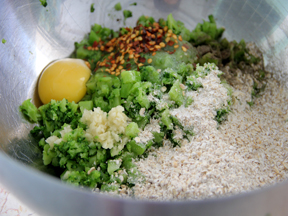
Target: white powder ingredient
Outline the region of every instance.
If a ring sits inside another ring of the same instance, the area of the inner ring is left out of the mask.
[[[155,137],[153,136],[152,131],[160,133],[160,129],[159,120],[151,119],[149,124],[146,125],[143,131],[142,130],[136,138],[135,136],[135,141],[138,143],[146,144]]]
[[[189,108],[181,107],[171,112],[186,126],[194,126],[195,135],[191,141],[183,140],[182,146],[173,148],[170,142],[164,142],[162,147],[157,149],[152,147],[147,158],[136,162],[138,169],[146,178],[146,182],[137,184],[131,189],[125,188],[119,193],[123,196],[132,196],[138,199],[163,200],[202,199],[224,196],[252,190],[283,181],[288,178],[288,90],[276,81],[270,78],[263,96],[255,100],[254,106],[250,108],[245,101],[251,101],[251,83],[247,81],[250,77],[239,72],[238,77],[242,85],[235,87],[233,95],[234,104],[226,122],[217,129],[217,122],[213,119],[215,115],[215,109],[220,108],[225,101],[226,89],[220,86],[213,72],[201,81],[204,87],[197,92],[190,92],[194,99],[193,103]]]

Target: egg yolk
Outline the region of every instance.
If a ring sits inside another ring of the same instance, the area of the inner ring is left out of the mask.
[[[49,64],[43,71],[38,84],[38,93],[41,100],[43,104],[47,104],[53,99],[59,101],[65,98],[70,102],[79,102],[86,93],[86,83],[90,77],[91,71],[86,65],[84,61],[79,59],[62,59]]]

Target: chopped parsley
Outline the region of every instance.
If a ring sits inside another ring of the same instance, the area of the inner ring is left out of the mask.
[[[132,12],[129,10],[123,10],[124,20],[124,26],[126,22],[126,20],[127,18],[132,17]]]
[[[94,4],[93,2],[90,7],[90,12],[93,13],[95,11]]]
[[[114,9],[117,11],[123,10],[122,9],[122,7],[120,2],[119,1],[116,5],[115,3]]]
[[[248,102],[247,100],[247,104],[251,107],[255,104],[254,103],[253,101]]]
[[[46,7],[47,5],[47,1],[45,0],[39,0],[42,5],[42,6]]]

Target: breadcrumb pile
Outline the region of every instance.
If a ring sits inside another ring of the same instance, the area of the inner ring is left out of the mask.
[[[180,147],[173,147],[170,142],[164,142],[163,147],[151,149],[147,158],[143,158],[136,162],[138,169],[143,175],[145,179],[144,183],[139,183],[131,188],[125,188],[119,193],[123,196],[128,196],[138,199],[161,200],[180,200],[187,199],[196,200],[242,193],[260,188],[283,181],[288,178],[288,90],[277,81],[270,77],[263,95],[254,100],[254,105],[250,107],[247,103],[251,98],[252,83],[246,80],[251,80],[250,74],[245,74],[239,71],[237,79],[238,85],[233,88],[232,98],[233,102],[232,111],[225,122],[217,128],[217,123],[213,118],[215,110],[209,103],[216,99],[218,93],[225,90],[212,87],[204,88],[195,93],[193,104],[187,108],[181,107],[177,110],[181,121],[194,125],[195,135],[191,141],[183,140]]]

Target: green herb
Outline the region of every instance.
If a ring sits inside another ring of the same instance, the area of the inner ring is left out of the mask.
[[[266,75],[265,71],[261,70],[260,69],[259,74],[258,80],[263,80],[264,79]]]
[[[123,10],[124,20],[124,25],[126,25],[125,22],[126,24],[126,19],[130,17],[132,17],[132,12],[129,10]]]
[[[133,2],[135,3],[130,4],[130,6],[137,6],[137,2]]]
[[[119,1],[116,5],[115,3],[114,9],[117,11],[123,10],[122,9],[122,7],[120,2]]]
[[[47,5],[47,1],[45,0],[39,0],[42,5],[42,6],[46,7]]]
[[[260,95],[265,89],[266,85],[265,84],[261,85],[263,86],[259,88],[256,82],[254,82],[253,87],[253,89],[251,93],[252,98],[256,97],[256,98],[260,97]]]
[[[2,42],[4,45],[6,42],[6,41],[3,37]]]
[[[226,108],[225,108],[217,110],[217,113],[215,117],[215,120],[220,124],[227,119],[227,115],[230,111],[229,107],[228,107]]]
[[[254,103],[253,101],[248,102],[247,100],[247,104],[251,107],[255,104]]]
[[[95,11],[94,4],[93,2],[90,7],[90,12],[93,13]]]

